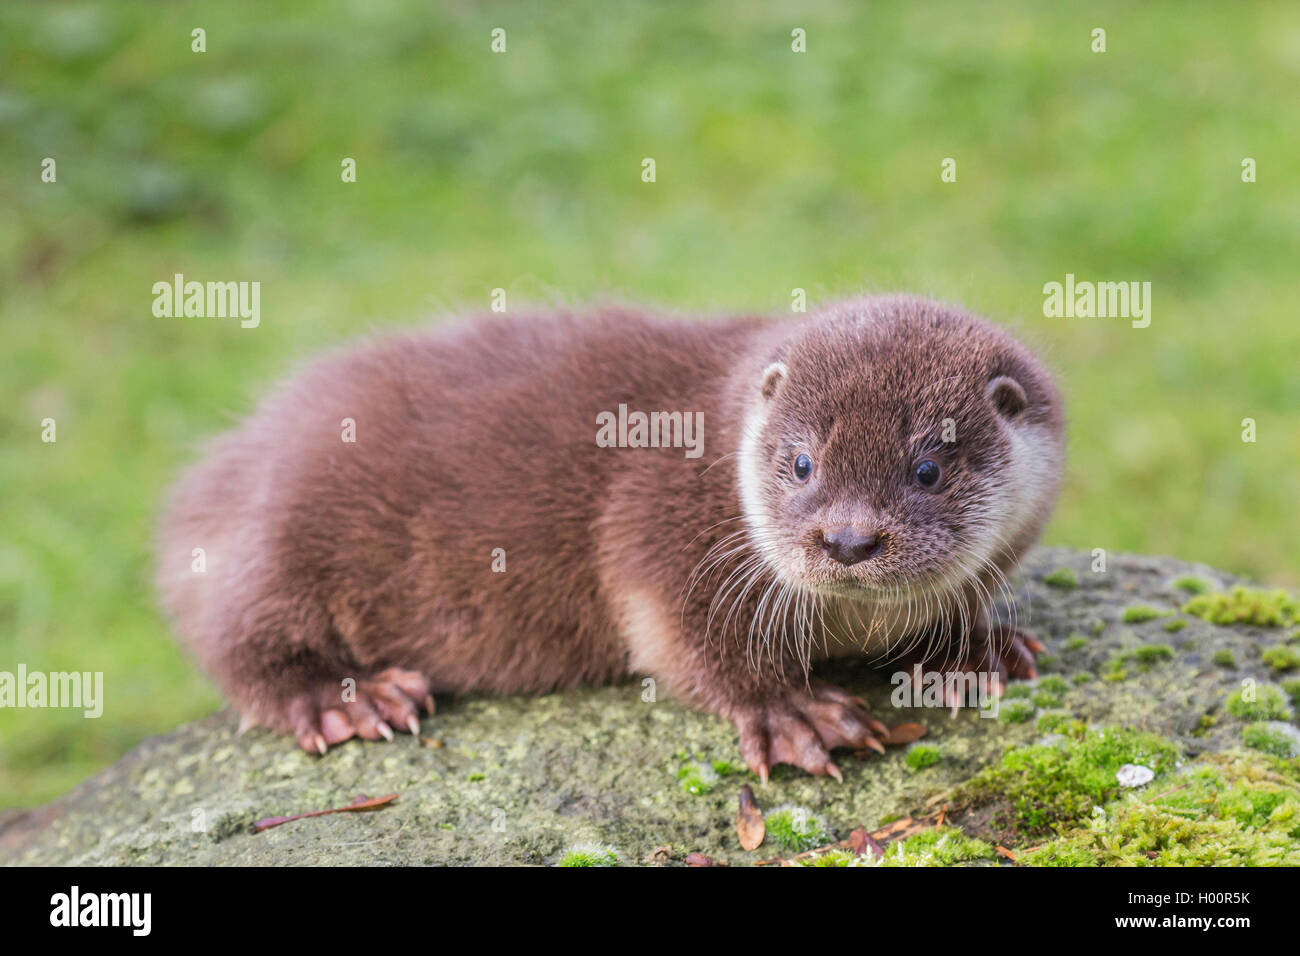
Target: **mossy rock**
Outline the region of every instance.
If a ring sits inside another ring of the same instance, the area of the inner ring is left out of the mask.
[[[1047,645],[1053,673],[1015,693],[1023,720],[986,719],[974,710],[893,708],[889,666],[839,661],[818,673],[862,695],[885,723],[921,722],[930,732],[910,760],[904,747],[864,760],[837,753],[844,784],[780,766],[765,789],[742,767],[732,726],[669,700],[645,703],[639,682],[536,697],[439,699],[439,713],[421,724],[427,745],[404,734],[391,743],[348,742],[320,758],[303,753],[287,738],[256,729],[240,737],[228,710],[147,741],[114,765],[46,807],[0,815],[0,862],[73,865],[232,865],[681,863],[692,852],[737,866],[781,855],[773,840],[750,853],[739,847],[736,824],[738,790],[750,782],[761,808],[805,807],[834,837],[926,811],[927,801],[953,799],[1034,745],[1065,746],[1105,727],[1143,735],[1160,783],[1186,766],[1229,759],[1199,779],[1197,799],[1218,779],[1241,808],[1198,829],[1170,823],[1187,808],[1171,804],[1155,835],[1135,836],[1151,814],[1107,782],[1078,773],[1081,793],[1056,794],[1044,814],[1024,806],[1034,839],[1007,825],[1007,805],[954,806],[949,839],[892,851],[899,859],[942,865],[1013,865],[985,848],[999,844],[1041,863],[1142,863],[1167,845],[1170,858],[1275,862],[1288,831],[1294,786],[1279,757],[1244,749],[1245,728],[1262,717],[1229,713],[1226,701],[1249,681],[1264,687],[1282,679],[1259,652],[1287,640],[1270,609],[1291,606],[1273,597],[1261,603],[1247,595],[1195,604],[1182,631],[1166,632],[1159,623],[1124,622],[1126,608],[1183,608],[1192,578],[1230,590],[1237,582],[1212,569],[1163,558],[1110,554],[1106,573],[1093,572],[1091,553],[1039,548],[1013,580],[1018,622]],[[256,820],[348,805],[360,794],[401,796],[381,809],[313,817],[254,833]],[[1090,840],[1090,800],[1100,803],[1115,832],[1143,846],[1142,859],[1107,855],[1107,833]],[[1078,584],[1067,589],[1044,582],[1065,568]],[[1258,848],[1241,846],[1258,831]],[[1245,760],[1274,761],[1262,770]]]

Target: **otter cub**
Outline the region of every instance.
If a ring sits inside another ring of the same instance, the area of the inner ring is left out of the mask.
[[[388,339],[325,359],[290,381],[240,427],[221,438],[175,488],[161,536],[160,587],[176,627],[249,724],[287,731],[312,753],[352,737],[392,738],[394,726],[415,732],[439,691],[539,692],[638,674],[656,677],[665,689],[736,723],[742,757],[764,779],[777,762],[839,776],[829,752],[840,747],[879,749],[884,728],[849,693],[807,677],[812,661],[844,653],[938,658],[949,668],[1032,676],[1035,640],[989,615],[992,593],[1042,529],[1057,494],[1063,458],[1062,409],[1053,381],[1026,349],[992,324],[934,302],[895,296],[844,301],[796,323],[751,318],[685,323],[626,310],[486,318],[465,325]],[[702,422],[702,451],[682,446],[682,423]]]

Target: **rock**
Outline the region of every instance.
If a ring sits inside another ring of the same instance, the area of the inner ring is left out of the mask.
[[[1116,775],[1119,785],[1126,788],[1135,788],[1144,786],[1154,779],[1155,774],[1152,769],[1142,765],[1130,764],[1125,764],[1119,770]]]
[[[693,852],[732,866],[773,855],[771,847],[741,850],[736,829],[736,804],[743,784],[752,783],[761,810],[792,804],[813,811],[837,839],[921,807],[928,796],[967,779],[1011,746],[1038,741],[1037,719],[986,719],[975,712],[891,707],[889,669],[849,661],[824,668],[821,673],[863,695],[886,724],[923,723],[944,757],[931,767],[910,768],[901,747],[873,759],[839,758],[844,784],[779,767],[766,789],[743,769],[731,725],[669,701],[643,702],[640,682],[532,698],[440,700],[440,712],[423,722],[423,734],[445,743],[437,748],[402,734],[393,743],[348,742],[321,759],[300,752],[289,738],[258,730],[237,736],[237,720],[228,710],[147,741],[114,765],[45,807],[0,816],[0,862],[49,865],[261,864],[556,864],[570,848],[588,844],[610,847],[620,860],[682,863]],[[1283,638],[1275,628],[1217,627],[1191,616],[1175,633],[1165,629],[1189,595],[1173,583],[1191,574],[1220,586],[1231,581],[1219,572],[1164,558],[1111,555],[1106,573],[1091,572],[1091,554],[1039,548],[1014,580],[1018,621],[1048,645],[1039,667],[1050,685],[1018,692],[1037,718],[1048,712],[1090,724],[1140,727],[1166,735],[1189,755],[1240,746],[1245,721],[1223,713],[1222,701],[1247,678],[1271,680],[1258,650]],[[312,817],[254,834],[255,820],[349,805],[360,794],[401,796],[383,809]],[[1171,612],[1149,620],[1124,612],[1135,605]],[[1051,587],[1043,579],[1064,568],[1073,570],[1077,586],[1057,575]],[[1138,651],[1168,644],[1171,654]]]

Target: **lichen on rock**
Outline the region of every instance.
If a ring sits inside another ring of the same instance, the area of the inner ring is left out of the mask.
[[[289,738],[256,729],[239,736],[236,716],[226,711],[152,739],[49,806],[0,816],[0,862],[80,865],[239,864],[559,864],[563,861],[681,864],[693,852],[736,866],[783,853],[772,836],[754,852],[741,849],[736,832],[737,793],[750,782],[761,808],[802,807],[832,837],[949,806],[938,836],[908,837],[884,847],[894,862],[912,865],[1114,864],[1295,861],[1300,779],[1295,759],[1280,757],[1279,728],[1247,729],[1270,720],[1294,728],[1295,673],[1275,668],[1290,655],[1262,652],[1290,642],[1276,622],[1293,621],[1293,598],[1273,592],[1237,591],[1229,575],[1169,559],[1111,554],[1105,572],[1093,571],[1091,554],[1039,548],[1013,580],[1017,622],[1047,645],[1038,681],[1015,686],[1001,705],[1023,719],[990,719],[973,710],[892,707],[889,665],[845,660],[819,668],[819,675],[859,693],[886,724],[921,722],[928,730],[924,745],[861,760],[837,754],[844,783],[779,766],[766,789],[743,767],[731,725],[670,700],[644,701],[639,682],[535,697],[447,697],[421,727],[441,748],[402,734],[392,743],[351,741],[320,757],[306,755]],[[349,805],[359,794],[400,796],[382,809],[306,818],[254,833],[256,820]],[[1156,775],[1146,786],[1123,789],[1114,775],[1126,763],[1149,767]],[[842,850],[820,865],[870,862]],[[1177,608],[1185,627],[1167,631],[1165,609]],[[1058,787],[1039,786],[1054,767]],[[1161,619],[1130,610],[1160,609]],[[1010,798],[1020,780],[1023,800]]]

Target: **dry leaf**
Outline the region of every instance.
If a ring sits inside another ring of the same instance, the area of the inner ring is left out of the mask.
[[[663,865],[667,863],[671,860],[671,846],[667,845],[662,845],[653,849],[646,857],[644,862],[651,865]]]
[[[739,797],[739,808],[737,820],[737,831],[741,845],[746,851],[754,850],[762,844],[765,836],[765,822],[762,814],[756,803],[755,797],[751,787],[747,784],[742,787]]]
[[[710,867],[715,865],[714,860],[710,857],[700,853],[696,852],[687,855],[685,859],[686,866],[691,867]]]
[[[849,848],[859,857],[868,851],[877,859],[883,858],[884,852],[883,848],[863,827],[851,831],[848,841]]]
[[[928,729],[925,725],[918,723],[903,723],[889,729],[889,735],[883,742],[889,745],[902,745],[912,743],[922,738],[928,734]]]

